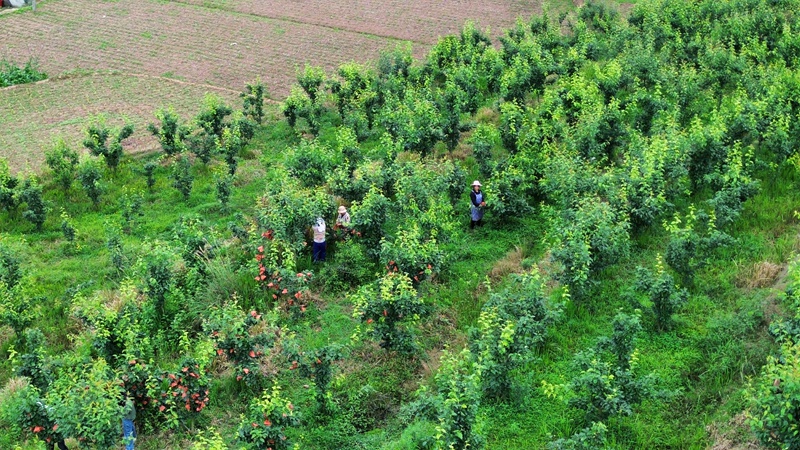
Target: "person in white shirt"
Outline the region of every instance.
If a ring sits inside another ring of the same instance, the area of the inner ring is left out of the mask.
[[[316,224],[312,226],[313,235],[312,258],[313,263],[320,262],[325,260],[326,254],[326,243],[325,238],[326,226],[324,221],[321,217],[317,217]]]

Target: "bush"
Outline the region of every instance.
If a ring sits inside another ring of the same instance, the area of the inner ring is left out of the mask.
[[[313,381],[316,391],[315,395],[318,411],[321,415],[326,415],[332,412],[329,389],[333,372],[333,363],[343,358],[342,350],[339,345],[333,344],[308,352],[301,351],[296,341],[284,343],[284,352],[291,363],[290,370],[298,370],[301,376],[309,378]]]
[[[331,259],[323,268],[319,278],[324,281],[326,289],[336,292],[346,291],[359,286],[373,279],[376,267],[374,263],[369,259],[367,250],[363,244],[353,239],[347,239],[342,242],[338,243]]]
[[[547,450],[604,450],[608,448],[607,437],[606,439],[607,427],[601,422],[593,422],[591,427],[584,428],[574,434],[569,438],[563,438],[552,442],[547,445]]]
[[[104,186],[101,182],[102,178],[102,172],[96,160],[92,159],[87,159],[78,167],[78,178],[84,190],[96,208],[99,204],[101,196],[104,190]]]
[[[187,155],[183,154],[177,158],[173,164],[171,176],[173,180],[172,186],[176,188],[182,195],[185,202],[189,200],[194,180],[194,176],[191,170],[191,163]]]
[[[120,443],[121,437],[119,432],[122,407],[118,404],[122,396],[122,388],[103,359],[96,359],[91,365],[84,367],[65,368],[53,384],[46,397],[47,404],[52,408],[54,420],[59,424],[58,428],[64,435],[75,437],[84,445],[102,448],[112,448]]]
[[[46,79],[47,77],[46,73],[38,70],[38,63],[33,59],[29,59],[22,68],[12,62],[3,58],[0,62],[0,88],[21,84],[31,83]]]
[[[285,165],[291,174],[302,182],[305,187],[314,187],[319,186],[325,183],[326,179],[333,168],[340,164],[340,159],[333,149],[317,141],[303,141],[301,144],[289,150],[285,158]]]
[[[135,192],[131,193],[124,189],[122,194],[119,199],[119,206],[121,218],[121,227],[124,234],[131,234],[137,223],[138,217],[145,216],[141,209],[144,201],[144,197],[141,193]]]
[[[413,280],[414,285],[418,285],[434,273],[438,273],[442,268],[444,261],[444,254],[434,237],[425,238],[420,227],[416,222],[406,228],[399,229],[394,240],[390,241],[384,238],[381,242],[380,261],[386,265],[388,271],[393,272],[399,271]]]
[[[182,153],[186,148],[184,142],[187,138],[191,130],[187,125],[180,124],[180,119],[172,109],[160,109],[155,114],[156,118],[160,121],[161,125],[160,127],[154,124],[149,124],[147,128],[158,140],[165,154],[169,156]]]
[[[649,302],[646,306],[652,313],[655,319],[655,326],[658,331],[664,331],[670,329],[673,323],[672,316],[688,302],[688,291],[684,288],[678,288],[672,276],[665,271],[660,256],[654,273],[642,267],[637,268],[635,288],[647,295]]]
[[[793,449],[800,447],[800,425],[796,419],[800,406],[800,379],[797,375],[800,371],[800,343],[784,343],[778,355],[768,357],[767,363],[763,368],[760,376],[751,388],[751,402],[750,423],[756,435],[763,444],[771,448]]]
[[[20,260],[17,254],[3,245],[4,244],[0,244],[0,282],[4,283],[8,289],[12,289],[16,287],[22,276],[22,273],[20,269]]]
[[[412,354],[417,351],[417,346],[412,328],[429,309],[412,285],[411,279],[403,272],[389,272],[375,283],[362,286],[358,291],[349,297],[354,306],[353,316],[362,323],[354,336],[358,336],[363,333],[371,334],[380,340],[380,346],[388,350],[394,350],[404,354]]]
[[[85,131],[86,137],[82,144],[95,156],[102,156],[110,170],[115,171],[124,153],[121,142],[132,135],[134,130],[133,125],[127,124],[118,130],[111,130],[106,125],[106,118],[101,115],[95,117]],[[110,144],[108,139],[113,135]]]
[[[263,122],[264,114],[263,104],[266,92],[266,88],[258,77],[252,84],[247,84],[244,92],[240,93],[240,96],[243,100],[243,110],[245,115],[253,119],[256,123],[260,124]]]
[[[266,355],[274,343],[277,331],[269,329],[270,325],[266,320],[262,322],[262,315],[255,311],[245,314],[234,301],[227,303],[220,308],[213,308],[204,322],[204,328],[210,335],[215,344],[217,357],[228,359],[232,364],[234,373],[237,381],[243,381],[248,386],[255,389],[259,388],[268,374],[262,372],[261,366]]]
[[[482,374],[469,350],[465,349],[458,355],[452,355],[446,352],[442,356],[441,365],[436,374],[436,382],[438,386],[440,408],[438,412],[438,422],[435,438],[436,444],[435,448],[464,450],[469,449],[480,449],[484,447],[484,439],[475,431],[477,415],[480,404]]]
[[[606,422],[611,417],[621,415],[626,416],[632,414],[635,407],[645,399],[653,395],[654,378],[648,376],[642,377],[637,372],[637,359],[634,340],[642,328],[638,317],[620,313],[614,318],[612,335],[599,340],[595,347],[578,354],[575,359],[575,365],[580,373],[569,383],[568,388],[572,395],[568,402],[570,406],[584,412],[586,420]]]
[[[471,352],[477,360],[481,373],[483,395],[491,399],[506,398],[510,394],[511,382],[511,372],[515,369],[523,366],[532,359],[536,349],[544,343],[548,327],[557,321],[561,312],[561,305],[553,307],[548,305],[545,297],[543,281],[536,275],[512,276],[510,286],[501,292],[492,293],[482,308],[477,327],[469,332]]]
[[[18,199],[15,194],[19,181],[17,177],[11,175],[6,159],[0,157],[0,208],[10,212],[18,206]]]
[[[268,448],[275,450],[285,450],[292,449],[293,445],[286,435],[286,430],[299,424],[299,421],[295,414],[293,404],[282,396],[279,388],[276,383],[271,390],[265,390],[260,398],[253,399],[248,406],[247,415],[242,415],[238,431],[238,440],[249,449],[258,450]]]
[[[59,139],[53,147],[53,148],[45,153],[45,161],[47,165],[53,173],[53,177],[56,183],[61,186],[65,194],[69,191],[75,178],[79,160],[78,153],[68,147],[63,139]]]
[[[35,226],[36,231],[41,231],[47,215],[49,208],[43,198],[42,192],[42,188],[35,177],[32,176],[25,179],[20,187],[19,196],[21,203],[25,205],[23,212],[23,217]]]

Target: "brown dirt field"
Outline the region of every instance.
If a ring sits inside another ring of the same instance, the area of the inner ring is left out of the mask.
[[[229,105],[239,104],[238,92],[209,86],[188,84],[174,80],[155,77],[103,73],[48,80],[34,84],[20,85],[0,90],[0,116],[3,124],[0,133],[0,157],[6,158],[13,171],[27,170],[38,171],[41,167],[44,152],[49,149],[56,138],[61,137],[74,149],[84,151],[82,147],[83,131],[91,116],[102,113],[108,117],[110,126],[119,126],[127,120],[135,125],[135,134],[125,142],[125,148],[138,152],[158,150],[158,142],[144,129],[148,123],[155,122],[154,112],[161,107],[173,107],[180,116],[187,119],[197,114],[202,106],[202,99],[206,92],[211,92],[223,98]]]
[[[527,18],[542,11],[539,2],[500,0],[417,1],[399,0],[354,0],[350,1],[298,0],[177,0],[186,3],[266,17],[322,26],[346,31],[428,44],[434,44],[440,36],[457,33],[466,21],[471,20],[482,29],[488,27],[496,33],[513,25],[517,17]]]
[[[81,131],[89,115],[104,112],[112,119],[128,115],[138,127],[152,120],[156,107],[171,103],[187,117],[197,111],[204,92],[218,88],[238,92],[258,75],[276,100],[284,99],[295,80],[298,68],[307,63],[323,67],[330,74],[343,62],[374,63],[382,50],[390,49],[404,40],[414,41],[414,55],[420,59],[440,35],[457,32],[468,18],[497,32],[513,23],[517,16],[529,16],[539,10],[539,3],[516,0],[461,0],[448,2],[384,0],[327,1],[313,0],[147,0],[139,2],[128,0],[50,0],[39,4],[35,13],[29,10],[0,15],[0,27],[4,32],[0,47],[0,56],[21,64],[33,57],[50,77],[112,71],[120,73],[104,81],[98,76],[60,80],[0,91],[0,157],[6,157],[14,170],[39,169],[43,152],[61,134],[71,143],[79,144]],[[128,143],[138,151],[153,150],[155,143],[141,127]],[[203,87],[158,81],[146,81],[146,76],[163,77],[207,86]],[[229,103],[238,106],[238,99]]]

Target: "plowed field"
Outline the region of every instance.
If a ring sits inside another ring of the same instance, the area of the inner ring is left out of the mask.
[[[0,56],[21,63],[35,57],[41,69],[53,77],[72,72],[114,71],[130,75],[143,84],[141,76],[162,77],[241,92],[245,84],[259,76],[275,100],[284,99],[296,77],[297,69],[307,63],[323,67],[330,73],[346,61],[374,62],[382,50],[390,49],[402,41],[412,41],[415,56],[422,57],[439,36],[457,32],[468,19],[497,31],[512,24],[517,16],[528,16],[539,10],[539,3],[516,0],[463,0],[433,1],[373,0],[336,1],[306,0],[136,0],[49,0],[39,4],[36,12],[28,11],[0,15]],[[42,152],[41,143],[51,141],[54,135],[78,136],[88,114],[105,111],[151,120],[155,107],[169,103],[187,112],[190,104],[198,106],[206,89],[163,81],[155,87],[128,88],[124,94],[98,93],[101,87],[77,86],[72,78],[0,92],[0,157],[6,157],[17,171],[27,164],[35,168]],[[102,84],[97,75],[93,77],[94,82]],[[114,75],[118,83],[123,75]]]
[[[83,130],[91,116],[102,113],[106,115],[111,126],[118,126],[127,121],[135,125],[135,133],[125,143],[125,148],[135,153],[159,149],[158,142],[144,129],[148,123],[155,121],[154,112],[159,108],[172,106],[182,117],[187,118],[197,114],[202,106],[202,99],[206,92],[212,92],[226,100],[230,104],[238,103],[238,92],[200,85],[195,85],[157,77],[133,76],[122,74],[100,74],[59,79],[47,80],[39,83],[16,86],[0,90],[0,113],[2,128],[0,135],[0,156],[7,158],[12,169],[16,171],[28,169],[39,171],[44,158],[44,152],[49,149],[56,138],[61,137],[74,149],[82,151]]]

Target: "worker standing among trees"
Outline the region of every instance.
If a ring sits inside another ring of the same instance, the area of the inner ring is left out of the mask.
[[[471,207],[471,220],[470,229],[474,229],[476,225],[478,226],[482,226],[482,221],[486,204],[485,199],[485,194],[482,193],[481,188],[481,183],[476,179],[472,184],[472,190],[470,191]]]

